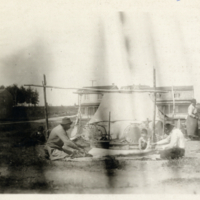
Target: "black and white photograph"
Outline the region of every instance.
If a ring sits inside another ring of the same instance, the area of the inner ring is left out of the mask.
[[[134,198],[134,195],[190,195],[194,196],[200,194],[200,33],[200,1],[194,0],[94,0],[75,1],[65,0],[1,0],[0,7],[0,189],[0,195],[10,194],[62,194],[89,195],[94,194],[109,195],[130,194],[129,198]]]

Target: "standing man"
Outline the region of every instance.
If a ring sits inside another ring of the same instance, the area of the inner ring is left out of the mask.
[[[67,157],[73,157],[77,155],[77,154],[81,154],[84,155],[79,157],[83,157],[85,154],[85,153],[84,149],[77,145],[72,141],[70,139],[67,132],[66,131],[70,129],[73,122],[68,118],[63,118],[61,124],[60,124],[54,128],[52,130],[47,141],[45,148],[47,151],[49,155],[50,160],[54,160],[63,159]]]
[[[176,159],[184,156],[185,154],[185,139],[183,134],[180,129],[176,128],[175,128],[173,123],[168,122],[165,126],[165,133],[168,135],[166,139],[161,140],[154,144],[160,145],[164,144],[166,144],[160,147],[162,148],[157,147],[158,150],[160,150],[160,157],[163,159]]]
[[[191,102],[190,106],[188,108],[188,114],[186,122],[187,130],[187,134],[190,139],[193,139],[197,137],[196,133],[198,129],[198,118],[196,104],[196,99],[192,99]]]

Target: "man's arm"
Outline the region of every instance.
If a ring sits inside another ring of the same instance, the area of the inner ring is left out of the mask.
[[[164,139],[157,142],[156,143],[156,144],[161,145],[162,144],[166,144],[170,142],[170,136],[171,138],[170,134],[168,137]]]
[[[64,146],[68,146],[78,150],[82,151],[82,148],[81,148],[75,144],[75,143],[71,141],[64,131],[57,133],[58,137],[63,141],[64,145]]]
[[[171,135],[170,143],[164,146],[163,149],[169,149],[177,146],[178,139],[177,132],[178,131],[180,130],[174,130]]]

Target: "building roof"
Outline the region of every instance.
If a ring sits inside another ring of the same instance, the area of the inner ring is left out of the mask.
[[[193,86],[173,86],[173,90],[177,90],[184,91],[193,90]],[[172,90],[172,86],[165,86],[161,87],[156,87],[156,89],[163,90],[167,90],[171,91]]]
[[[75,93],[89,94],[93,94],[102,93],[102,91],[91,91],[87,90],[89,91],[84,90],[84,88],[89,89],[97,89],[102,90],[100,89],[104,90],[103,89],[107,90],[111,89],[109,90],[118,89],[118,87],[116,85],[112,84],[113,85],[101,86],[91,86],[83,87],[83,88],[76,91]]]
[[[127,86],[123,86],[122,89],[152,89],[154,88],[147,85],[129,85]],[[189,90],[193,90],[193,86],[173,86],[173,89],[176,90],[186,91]],[[163,86],[161,87],[156,87],[156,89],[161,90],[170,91],[172,90],[172,86]]]
[[[82,102],[81,107],[86,107],[95,106],[99,106],[100,104],[100,102],[95,102],[97,103],[83,103]]]
[[[187,104],[187,105],[191,103],[191,99],[188,99],[184,100],[175,100],[175,103],[178,104]],[[161,105],[168,104],[173,104],[173,100],[157,100],[156,103],[159,104],[163,104]]]
[[[122,89],[150,89],[151,87],[147,85],[142,85],[138,84],[140,85],[136,85],[132,84],[134,85],[122,86],[121,90]]]
[[[118,89],[118,87],[117,86],[113,84],[114,85],[102,86],[94,86],[82,87],[85,88],[98,89]]]

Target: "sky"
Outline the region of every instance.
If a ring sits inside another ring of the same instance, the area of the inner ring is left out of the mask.
[[[155,66],[156,72],[156,82],[157,86],[187,85],[194,85],[195,89],[195,96],[200,102],[200,94],[196,92],[200,82],[199,78],[200,72],[200,3],[196,0],[192,1],[186,0],[167,0],[163,1],[159,0],[133,1],[126,0],[122,1],[91,1],[87,0],[83,1],[51,0],[31,0],[27,1],[23,0],[1,0],[0,9],[0,85],[8,86],[15,83],[19,86],[26,84],[42,84],[43,74],[45,74],[47,79],[47,84],[62,87],[77,87],[92,86],[92,80],[95,80],[94,85],[110,85],[114,83],[119,87],[126,85],[137,84],[153,85],[153,69]],[[78,100],[75,90],[54,90],[47,90],[47,100],[50,105],[74,105]],[[43,105],[43,94],[41,89],[38,89],[40,96],[40,105]]]

